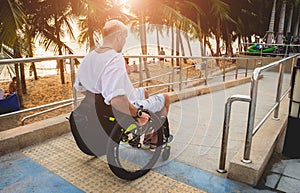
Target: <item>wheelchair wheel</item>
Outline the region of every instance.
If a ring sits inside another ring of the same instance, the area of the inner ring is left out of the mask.
[[[117,176],[122,179],[129,180],[133,180],[138,178],[144,175],[154,166],[158,159],[160,155],[162,149],[163,135],[160,119],[154,113],[147,125],[142,126],[138,126],[133,123],[132,125],[136,126],[136,129],[123,129],[120,125],[116,124],[114,128],[108,141],[107,148],[107,160],[110,168],[113,173]],[[144,147],[143,141],[146,135],[155,131],[157,134],[158,140],[156,148],[151,150]]]
[[[170,155],[171,147],[167,146],[163,149],[162,157],[163,161],[165,161],[169,159]]]

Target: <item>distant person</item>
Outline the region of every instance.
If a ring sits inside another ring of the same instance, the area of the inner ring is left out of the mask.
[[[162,68],[164,63],[164,58],[162,57],[160,59],[159,57],[159,61]],[[165,52],[162,47],[160,51],[159,50],[159,55],[165,55]]]
[[[127,74],[130,74],[131,70],[130,69],[129,62],[129,58],[125,57],[124,56],[125,62],[125,63]]]
[[[296,45],[296,49],[295,49],[298,54],[300,51],[300,42],[299,38],[297,38],[294,43]]]
[[[9,94],[12,94],[17,91],[17,79],[18,78],[14,77],[13,76],[12,81],[9,85],[9,89],[7,90],[9,90]]]
[[[289,56],[290,49],[290,45],[292,41],[293,36],[292,35],[290,32],[288,32],[285,38],[284,44],[285,42],[286,45],[284,47],[284,54],[287,56]]]
[[[136,72],[134,73],[138,72],[138,68],[135,61],[134,60],[132,65],[133,69],[133,72]]]

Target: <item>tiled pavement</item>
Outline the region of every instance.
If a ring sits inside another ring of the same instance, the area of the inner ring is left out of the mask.
[[[286,157],[281,154],[275,153],[272,157],[269,163],[268,167],[263,176],[259,185],[262,188],[279,191],[279,192],[283,192],[296,193],[300,192],[300,159],[290,159]]]

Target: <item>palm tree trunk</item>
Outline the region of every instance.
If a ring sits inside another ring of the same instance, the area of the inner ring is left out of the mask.
[[[172,46],[171,51],[171,55],[174,56],[174,45],[175,47],[174,38],[175,40],[174,35],[174,28],[172,25],[171,30],[171,36],[172,34],[171,39],[171,48]],[[174,61],[172,57],[171,60],[171,65],[174,66]]]
[[[207,37],[205,33],[203,36],[203,49],[202,54],[203,52],[204,56],[206,56],[207,48],[206,50],[207,41],[206,43],[207,39],[206,41]]]
[[[24,63],[19,63],[20,67],[20,74],[19,79],[20,80],[16,81],[20,83],[20,87],[21,87],[20,91],[22,91],[22,93],[22,94],[26,94],[27,93],[26,84],[25,74]],[[16,43],[14,49],[14,58],[22,58],[20,50],[20,44],[18,39],[17,38]],[[21,92],[19,92],[17,93],[20,94]]]
[[[289,17],[288,24],[286,32],[288,33],[291,32],[292,19],[293,15],[294,6],[292,4],[292,8],[291,8]]]
[[[93,25],[93,21],[92,19],[93,17],[91,6],[89,2],[88,5],[86,6],[88,6],[87,10],[88,10],[87,22],[87,26],[88,30],[87,28],[88,31],[87,31],[89,42],[89,46],[90,50],[94,49],[95,47],[93,32],[94,32]]]
[[[21,80],[22,92],[23,94],[27,94],[26,83],[25,72],[24,63],[20,63],[20,70]]]
[[[209,41],[205,40],[206,44],[210,51],[212,56],[216,55],[215,54],[211,44]],[[204,38],[207,39],[207,37]]]
[[[139,16],[140,22],[139,20],[140,24],[139,28],[140,32],[141,44],[142,54],[145,55],[147,54],[147,47],[146,34],[146,30],[145,19],[144,14],[142,9],[140,12],[140,18]],[[146,78],[149,79],[150,77],[150,73],[147,63],[147,58],[143,58],[144,67],[146,75]]]
[[[92,16],[89,15],[87,19],[88,26],[88,30],[87,34],[88,32],[89,42],[89,46],[90,50],[94,49],[95,47],[94,39],[93,34],[93,27],[91,26],[93,26],[92,22],[93,24],[92,20]]]
[[[160,49],[160,45],[159,36],[158,27],[157,26],[159,25],[155,25],[156,27],[156,31],[157,45],[157,53],[159,53]]]
[[[191,47],[189,38],[187,33],[184,34],[186,35],[184,35],[187,42],[188,47],[190,54],[191,57],[192,55],[192,48]]]
[[[197,25],[199,33],[199,37],[200,49],[200,55],[203,56],[205,55],[204,49],[203,38],[201,27],[201,22],[199,13],[197,13]]]
[[[28,35],[27,39],[28,53],[29,57],[33,57],[33,51],[32,47],[33,43],[31,35]],[[37,72],[36,67],[34,62],[31,62],[30,69],[30,75],[33,71],[34,77],[35,78],[33,79],[38,80]],[[26,30],[29,31],[29,29]],[[29,34],[31,34],[30,31]]]
[[[176,26],[176,56],[179,56],[180,53],[179,52],[180,41],[179,38],[180,38],[179,34],[180,32],[178,28]],[[179,66],[179,60],[180,59],[176,58],[176,65]]]
[[[295,26],[293,36],[296,41],[299,37],[298,38],[299,27],[300,17],[300,13],[298,13],[297,21]]]
[[[58,63],[59,61],[60,76],[62,85],[63,84],[65,84],[64,69],[64,67],[63,60],[59,60]],[[55,23],[56,37],[58,40],[58,42],[60,42],[60,28],[58,24],[58,21],[55,15]],[[62,46],[60,43],[58,46],[58,49],[59,55],[62,55]]]
[[[21,79],[19,71],[19,65],[17,62],[15,65],[14,63],[16,77],[17,81],[17,91],[19,99],[21,109],[23,107],[24,107],[22,90],[21,85]],[[14,58],[21,58],[20,50],[19,45],[18,39],[17,38],[14,44],[13,51],[14,49]],[[26,89],[26,86],[25,87]]]
[[[216,40],[216,52],[217,56],[220,56],[221,54],[220,45],[220,41],[221,27],[221,22],[219,18],[217,21],[216,38],[215,36]]]
[[[284,26],[285,17],[286,7],[286,0],[283,0],[281,9],[280,16],[278,31],[277,43],[280,44],[284,43],[283,42],[283,38]]]
[[[179,31],[178,36],[179,42],[181,49],[182,56],[185,56],[185,52],[183,43],[180,30]],[[187,60],[186,59],[182,60],[185,62],[183,63],[187,63]]]
[[[269,26],[269,28],[267,32],[268,36],[267,34],[267,44],[271,44],[273,39],[274,39],[274,29],[275,21],[276,5],[276,0],[274,0],[273,5],[271,16]]]
[[[232,56],[233,54],[232,42],[232,38],[231,33],[230,34],[227,26],[226,27],[227,41],[226,40],[227,55]]]

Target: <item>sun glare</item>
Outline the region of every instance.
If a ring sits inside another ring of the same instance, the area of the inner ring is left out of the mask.
[[[119,5],[120,4],[124,4],[128,3],[129,0],[118,0]]]

